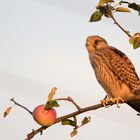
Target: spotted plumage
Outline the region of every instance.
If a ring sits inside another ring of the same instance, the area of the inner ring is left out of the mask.
[[[129,59],[124,53],[117,49],[113,47],[108,45],[107,41],[103,38],[95,35],[96,36],[90,36],[87,38],[86,45],[89,54],[89,58],[92,66],[95,72],[96,77],[101,86],[103,87],[106,92],[109,99],[122,98],[123,100],[126,96],[127,98],[135,95],[136,93],[136,91],[140,91],[140,81],[138,76],[133,65]],[[129,105],[139,112],[140,112],[140,101],[133,100],[133,101],[128,102]]]

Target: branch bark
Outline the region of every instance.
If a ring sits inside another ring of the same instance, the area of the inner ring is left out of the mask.
[[[85,112],[98,109],[99,108],[103,107],[104,106],[100,103],[101,104],[98,104],[90,106],[83,108],[81,108],[81,110],[76,111],[72,113],[62,116],[57,118],[55,123],[53,125],[58,123],[61,122],[61,121],[66,119],[69,118],[77,116]],[[42,127],[44,126],[41,127],[36,130],[35,130],[27,135],[27,138],[24,140],[30,140],[37,134],[50,127]]]
[[[127,35],[130,39],[132,37],[130,33],[128,32],[130,31],[125,30],[117,21],[113,15],[112,11],[108,5],[108,14],[110,15],[110,19],[111,17],[114,22],[114,24],[115,24]]]
[[[74,112],[60,117],[58,117],[53,125],[59,123],[64,120],[70,118],[74,118],[76,121],[77,123],[76,116],[77,116],[85,112],[91,111],[92,110],[96,110],[105,106],[102,105],[102,103],[97,104],[82,108],[80,108],[78,104],[70,97],[66,98],[59,98],[54,100],[61,101],[67,101],[71,102],[76,106],[77,110],[77,111]],[[30,133],[28,134],[26,139],[24,140],[30,140],[36,135],[39,133],[42,134],[42,132],[48,128],[50,127],[45,127],[43,126],[39,128],[35,130],[34,130]],[[126,103],[132,100],[140,100],[140,95],[137,95],[127,98],[124,99],[124,103]],[[15,103],[15,104],[24,109],[30,113],[32,116],[32,112],[29,110],[24,106],[18,103],[13,99],[15,98],[13,98],[9,100]],[[111,100],[108,104],[109,106],[110,104],[110,106],[114,104]]]
[[[24,109],[30,114],[32,115],[32,111],[29,110],[29,109],[22,105],[18,103],[13,99],[15,98],[11,98],[10,101],[11,101],[16,105]]]

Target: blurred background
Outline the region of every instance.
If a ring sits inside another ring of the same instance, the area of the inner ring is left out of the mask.
[[[78,1],[56,0],[1,0],[0,9],[0,16],[1,20],[0,25],[0,104],[0,138],[6,140],[10,139],[17,140],[23,140],[32,129],[36,129],[40,127],[39,125],[35,123],[30,114],[21,108],[15,106],[8,117],[4,119],[3,114],[6,108],[13,104],[8,100],[12,97],[15,97],[15,100],[24,105],[31,110],[38,105],[46,102],[48,94],[53,86],[58,88],[55,98],[71,96],[81,107],[84,107],[98,103],[105,97],[105,93],[96,80],[94,73],[88,59],[88,55],[85,46],[85,41],[88,35],[100,35],[106,39],[109,44],[123,51],[132,61],[139,76],[140,76],[140,66],[139,62],[140,54],[140,49],[134,50],[128,41],[128,37],[115,25],[114,25],[112,20],[104,18],[102,21],[95,23],[89,23],[89,19],[95,8],[99,0],[76,0]],[[78,117],[79,123],[86,116],[91,116],[91,123],[88,124],[79,129],[79,134],[72,138],[69,135],[73,128],[69,126],[61,126],[59,123],[53,126],[44,132],[42,136],[38,135],[34,137],[34,140],[42,139],[43,140],[49,139],[82,140],[89,138],[101,140],[106,139],[110,140],[125,139],[130,140],[139,138],[140,121],[140,117],[136,116],[137,113],[127,105],[123,104],[119,109],[114,106],[107,109],[103,108],[82,114]],[[130,30],[132,34],[139,32],[140,18],[137,12],[134,11],[130,14],[124,13],[120,14],[116,13],[115,17],[126,30]],[[73,112],[75,109],[70,103],[64,102],[60,102],[61,107],[56,109],[59,116]],[[139,0],[130,0],[130,1],[139,3]]]

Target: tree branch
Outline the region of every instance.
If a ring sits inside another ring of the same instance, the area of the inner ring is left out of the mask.
[[[128,4],[129,4],[129,2],[121,0],[120,3],[123,4],[121,3]]]
[[[79,110],[69,114],[62,116],[57,118],[55,123],[53,125],[58,123],[62,121],[63,120],[67,119],[68,118],[74,117],[88,111],[95,110],[104,106],[100,103],[101,104],[98,104],[90,106],[83,108],[81,108],[80,112]],[[49,127],[42,127],[38,128],[37,130],[35,130],[29,134],[28,134],[26,139],[24,140],[31,140],[35,135],[48,128]]]
[[[77,121],[76,116],[77,116],[85,112],[91,111],[92,110],[96,110],[105,106],[102,105],[102,103],[97,104],[82,108],[79,109],[79,105],[77,105],[77,103],[70,97],[66,98],[59,98],[54,100],[60,101],[62,100],[71,102],[75,105],[78,110],[72,113],[59,117],[58,117],[53,125],[58,123],[66,119],[71,118],[73,117],[75,122],[77,123]],[[39,128],[35,130],[34,130],[30,133],[28,134],[26,139],[24,140],[30,140],[36,135],[39,133],[43,134],[42,133],[42,131],[46,130],[46,129],[50,127],[45,127],[43,126]],[[126,103],[132,100],[140,100],[140,95],[137,95],[127,98],[124,99],[124,103]],[[22,105],[18,103],[14,100],[14,98],[13,98],[9,100],[13,102],[14,102],[14,103],[27,111],[32,115],[32,112]],[[110,104],[110,106],[114,104],[115,103],[110,100],[108,103],[109,106]]]
[[[11,101],[16,105],[24,109],[32,115],[32,113],[29,109],[22,105],[18,103],[13,99],[15,98],[11,98],[10,101]]]
[[[125,30],[117,21],[114,17],[112,11],[110,7],[108,5],[108,14],[110,15],[110,19],[111,17],[114,22],[114,24],[115,24],[127,35],[130,39],[132,37],[130,33],[128,32],[130,31]]]
[[[80,111],[81,109],[81,107],[70,97],[66,97],[68,98],[59,98],[54,100],[61,101],[68,101],[75,105],[76,108],[78,108],[76,109]]]

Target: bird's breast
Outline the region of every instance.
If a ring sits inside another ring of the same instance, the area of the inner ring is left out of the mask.
[[[98,54],[92,54],[90,57],[90,61],[93,68],[95,72],[96,77],[98,81],[103,88],[106,92],[108,96],[108,97],[113,98],[115,98],[119,96],[125,97],[123,96],[129,96],[126,94],[130,94],[131,91],[130,90],[117,76],[110,68],[109,63],[105,57],[106,56],[104,56],[100,54],[96,55]]]

